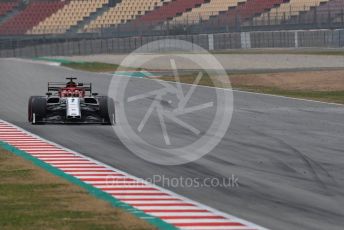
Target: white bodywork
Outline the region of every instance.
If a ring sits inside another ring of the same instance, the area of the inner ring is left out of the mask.
[[[80,98],[77,98],[73,97],[71,98],[67,98],[66,101],[66,111],[67,119],[76,118],[81,118],[80,100]]]

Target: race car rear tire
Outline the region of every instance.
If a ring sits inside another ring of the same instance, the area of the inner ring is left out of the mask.
[[[28,109],[28,120],[33,124],[39,124],[43,122],[43,120],[46,116],[46,108],[47,104],[46,102],[46,98],[41,96],[32,96],[29,98]]]
[[[100,115],[104,120],[104,125],[113,125],[115,122],[115,111],[114,102],[112,98],[105,96],[100,96],[99,98],[98,96],[99,106],[99,111]]]

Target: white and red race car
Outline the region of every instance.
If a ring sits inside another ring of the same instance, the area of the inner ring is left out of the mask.
[[[112,98],[105,96],[100,96],[96,93],[92,93],[92,83],[78,83],[73,81],[77,78],[70,77],[72,78],[67,78],[68,82],[67,83],[57,82],[48,82],[48,91],[46,96],[32,96],[29,98],[28,109],[28,120],[33,124],[55,123],[56,124],[96,124],[113,125],[115,122],[115,113],[114,102]]]

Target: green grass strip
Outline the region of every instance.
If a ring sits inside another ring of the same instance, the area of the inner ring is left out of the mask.
[[[24,151],[20,150],[15,147],[4,142],[0,141],[0,147],[14,154],[32,162],[35,165],[46,170],[48,172],[64,179],[87,190],[90,194],[109,203],[115,207],[119,208],[125,211],[130,213],[135,216],[146,221],[159,229],[170,230],[179,229],[174,226],[166,222],[159,218],[149,215],[138,209],[137,209],[130,205],[119,200],[107,193],[70,175],[55,167],[54,167],[47,163],[36,158]]]

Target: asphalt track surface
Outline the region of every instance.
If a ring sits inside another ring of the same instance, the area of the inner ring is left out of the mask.
[[[238,179],[239,187],[233,188],[214,187],[210,188],[164,187],[177,193],[215,208],[271,229],[343,229],[344,221],[344,107],[335,105],[239,92],[234,92],[234,113],[230,128],[220,144],[208,155],[194,162],[177,166],[165,166],[153,164],[145,161],[130,152],[115,135],[112,128],[108,126],[79,126],[57,125],[31,126],[27,121],[27,100],[30,95],[44,95],[48,81],[63,81],[66,76],[78,76],[79,80],[94,82],[94,89],[99,92],[106,91],[110,81],[110,75],[89,73],[12,59],[1,59],[0,64],[0,118],[19,126],[33,133],[134,175],[143,178],[151,178],[155,175],[163,175],[168,178],[177,177],[205,178],[210,177],[220,178],[235,175]],[[150,89],[150,81],[137,79],[137,87],[141,90],[146,88]],[[182,127],[176,127],[172,130],[176,136],[186,136]],[[206,123],[207,117],[200,117],[199,124]],[[206,95],[209,89],[201,87],[199,89]],[[137,114],[143,113],[137,110]]]

